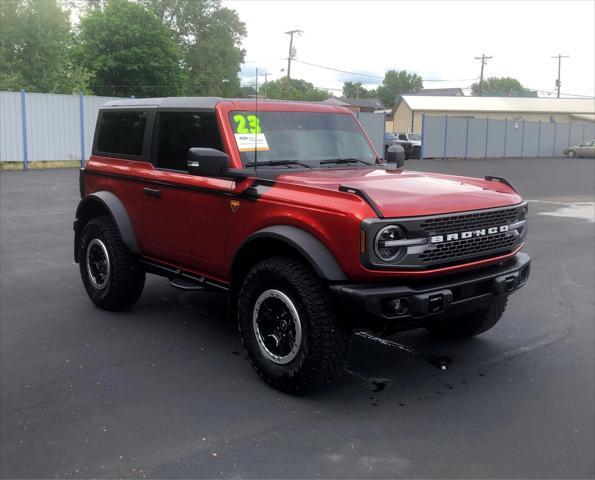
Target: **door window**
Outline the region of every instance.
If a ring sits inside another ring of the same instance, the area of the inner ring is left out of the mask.
[[[142,111],[103,111],[99,121],[97,144],[97,151],[114,155],[129,156],[139,156],[142,154],[145,129],[147,118],[147,113]]]
[[[156,159],[155,163],[157,168],[181,171],[187,171],[187,152],[192,147],[213,148],[222,151],[222,145],[215,115],[210,113],[186,112],[160,112],[157,117],[157,136]]]

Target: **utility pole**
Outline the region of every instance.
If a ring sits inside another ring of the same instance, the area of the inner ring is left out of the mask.
[[[561,80],[560,82],[561,75],[561,59],[563,58],[567,58],[570,56],[566,55],[564,56],[560,54],[556,55],[558,56],[553,56],[550,58],[558,58],[558,76],[556,81],[557,93],[557,98],[561,98],[560,97]]]
[[[267,72],[266,72],[263,74],[265,78],[264,87],[264,98],[267,98],[267,90],[268,76],[272,75],[271,74]]]
[[[492,56],[487,56],[484,54],[482,54],[481,57],[473,57],[477,60],[481,60],[481,69],[479,87],[479,96],[482,96],[483,92],[484,67],[487,62],[487,60],[492,59]]]
[[[294,29],[284,33],[290,35],[290,38],[287,69],[286,94],[289,95],[290,82],[291,64],[292,59],[295,55],[295,51],[293,47],[293,38],[294,34],[302,35],[303,31],[298,29]]]

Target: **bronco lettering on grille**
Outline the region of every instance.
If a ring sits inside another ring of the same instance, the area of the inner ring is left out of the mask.
[[[434,244],[458,240],[461,239],[466,239],[485,236],[494,234],[507,232],[509,229],[509,225],[501,225],[503,226],[492,227],[473,230],[448,234],[431,236],[430,239],[430,243]]]

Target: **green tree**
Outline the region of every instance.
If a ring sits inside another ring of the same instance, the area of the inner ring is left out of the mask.
[[[410,74],[403,70],[399,71],[391,70],[386,72],[382,85],[378,87],[378,96],[382,102],[387,108],[391,108],[395,105],[397,97],[405,93],[411,93],[420,91],[423,87],[423,81],[422,77],[416,74]]]
[[[21,88],[34,92],[73,93],[86,89],[87,74],[81,68],[73,66],[71,62],[71,51],[73,39],[69,18],[69,11],[61,9],[56,0],[37,1],[33,0],[0,0],[0,90],[17,90]]]
[[[76,56],[79,64],[89,72],[91,77],[90,84],[94,92],[99,95],[132,96],[140,97],[177,95],[181,93],[184,82],[184,76],[181,64],[181,53],[173,38],[169,29],[151,12],[142,5],[121,0],[110,0],[104,7],[90,9],[87,15],[81,19]]]
[[[473,96],[501,96],[518,97],[537,96],[536,92],[526,88],[516,79],[508,77],[491,77],[484,80],[482,91],[480,91],[480,86],[479,82],[473,83],[471,86]]]
[[[170,29],[183,54],[183,62],[187,77],[186,94],[194,95],[236,96],[240,94],[240,81],[238,74],[246,52],[241,47],[241,42],[246,34],[245,24],[241,21],[235,11],[221,6],[220,0],[139,0],[155,13]]]
[[[287,79],[285,77],[274,81],[270,81],[258,88],[261,94],[266,91],[267,98],[272,99],[300,100],[305,101],[321,101],[329,98],[329,93],[325,90],[316,88],[313,84],[301,79],[290,79],[289,90],[287,87]]]
[[[344,83],[342,91],[344,97],[349,98],[376,98],[378,93],[376,89],[371,89],[369,90],[364,87],[361,82],[348,82],[350,81]]]

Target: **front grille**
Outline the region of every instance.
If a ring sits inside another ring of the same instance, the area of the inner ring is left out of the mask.
[[[503,250],[510,250],[518,240],[518,235],[510,232],[483,237],[479,237],[448,242],[436,245],[433,249],[426,250],[419,255],[419,259],[426,263],[440,262],[470,256],[481,256],[487,253]]]
[[[418,257],[421,263],[426,265],[451,262],[460,259],[483,257],[492,254],[510,252],[522,240],[524,232],[509,231],[485,236],[449,241],[433,245],[423,250]],[[474,213],[469,213],[425,219],[419,226],[430,236],[441,235],[513,224],[518,218],[522,205],[510,208]]]
[[[424,220],[420,227],[431,235],[436,235],[461,231],[465,231],[484,228],[501,225],[506,225],[513,223],[522,207],[515,207],[508,209],[498,210],[476,213],[472,213],[434,218]]]

